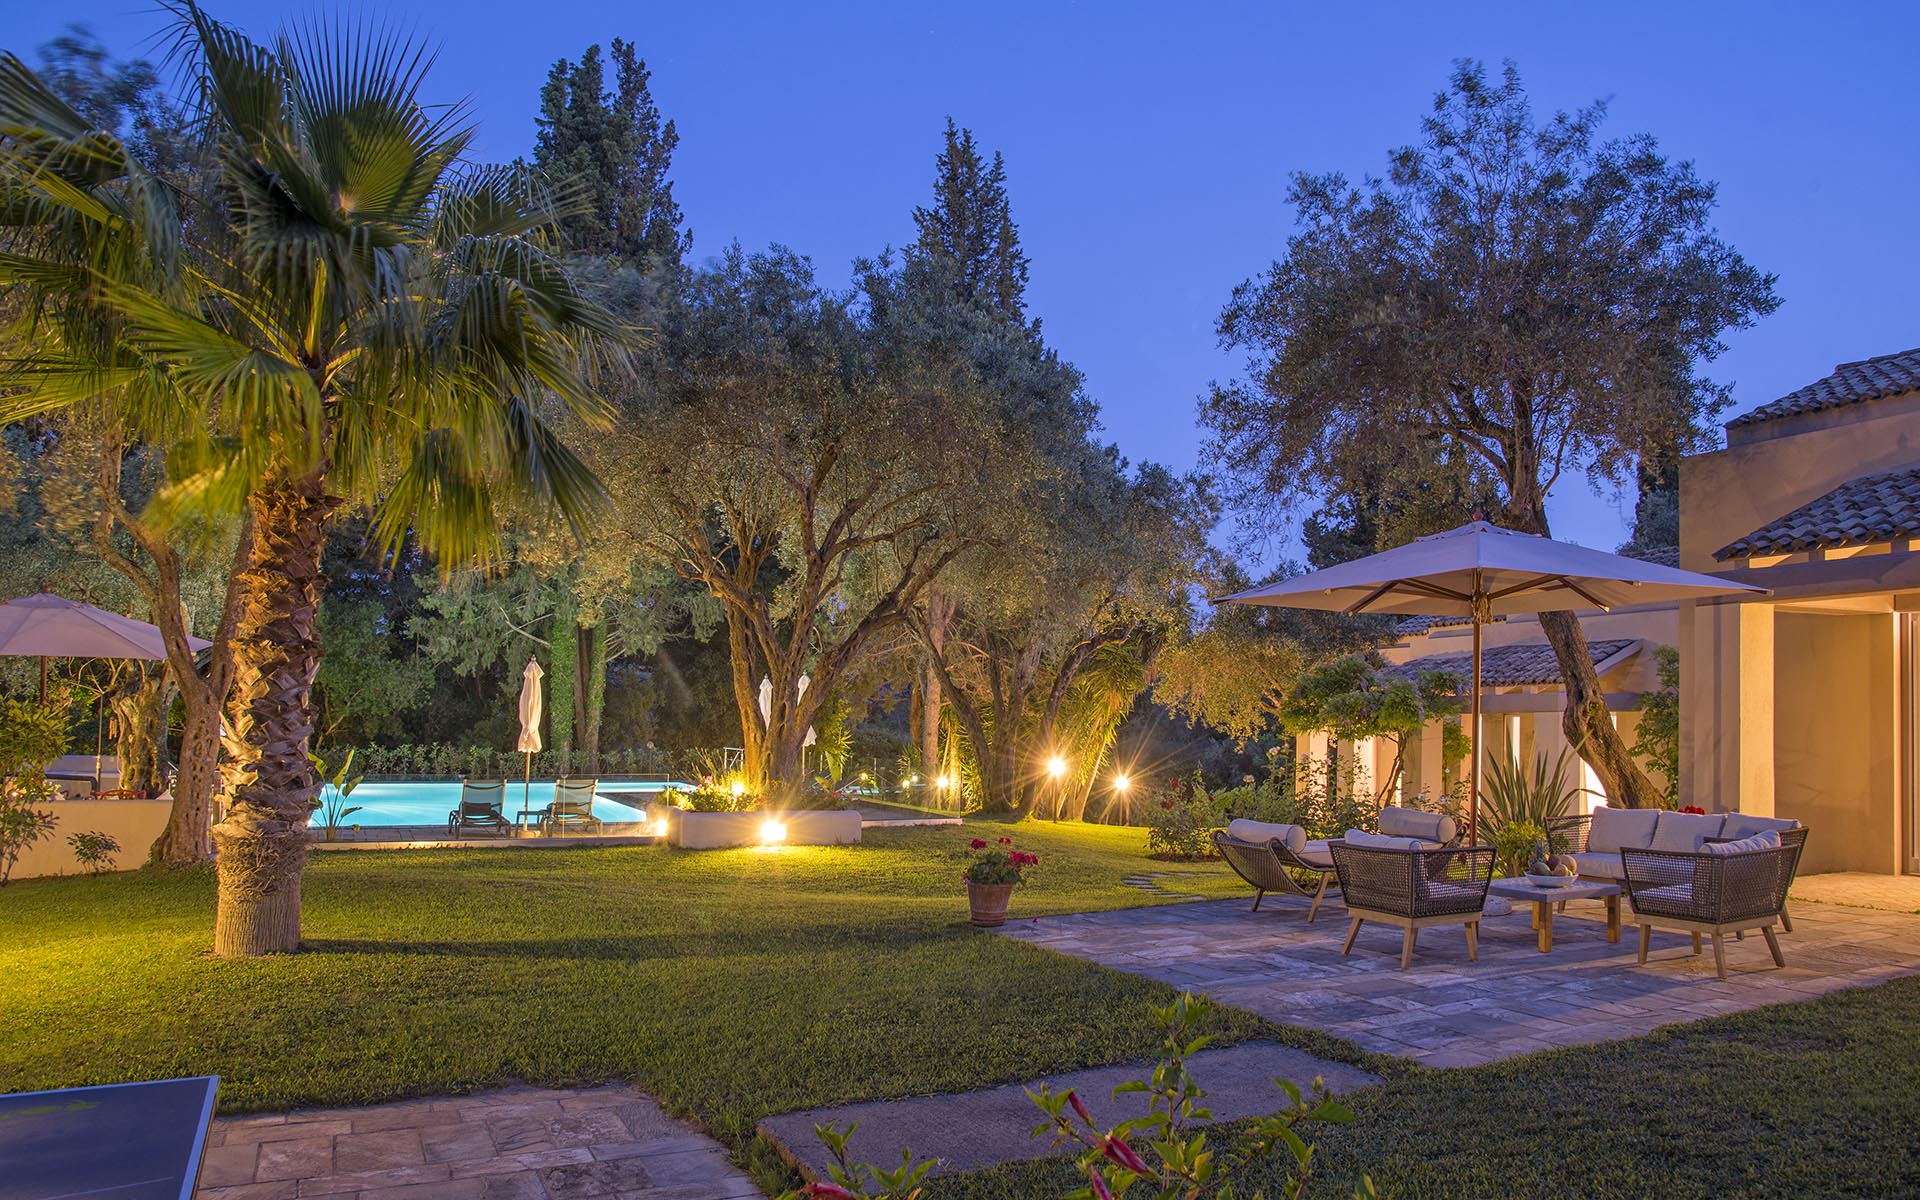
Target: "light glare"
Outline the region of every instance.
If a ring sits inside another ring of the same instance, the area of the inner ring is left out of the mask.
[[[763,822],[760,832],[763,844],[777,844],[785,840],[787,831],[784,823],[777,820],[770,819]]]
[[[1053,778],[1063,777],[1067,770],[1067,764],[1063,757],[1054,756],[1048,760],[1047,768],[1048,772]]]

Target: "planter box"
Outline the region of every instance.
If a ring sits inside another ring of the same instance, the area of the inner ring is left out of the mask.
[[[842,845],[859,843],[861,836],[861,817],[857,811],[798,810],[781,813],[755,812],[696,812],[664,808],[668,824],[667,840],[670,845],[690,849],[707,849],[770,844],[801,845]],[[784,826],[784,835],[775,841],[765,837],[765,826],[771,821]]]

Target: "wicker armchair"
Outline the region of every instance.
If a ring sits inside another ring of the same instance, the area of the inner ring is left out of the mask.
[[[1718,976],[1727,979],[1724,935],[1757,928],[1762,932],[1777,967],[1786,965],[1773,928],[1781,918],[1800,847],[1782,844],[1779,848],[1732,854],[1631,849],[1620,850],[1625,871],[1623,887],[1640,930],[1639,962],[1645,965],[1654,926],[1691,932],[1694,954],[1701,953],[1702,935],[1711,936]]]
[[[1256,842],[1229,837],[1223,829],[1212,832],[1213,844],[1221,856],[1240,877],[1256,889],[1256,895],[1250,911],[1257,911],[1266,892],[1273,892],[1296,895],[1311,900],[1307,921],[1312,923],[1334,873],[1330,862],[1313,861],[1292,852],[1278,839]],[[1311,894],[1292,876],[1293,870],[1318,875],[1318,886]]]
[[[1788,872],[1787,887],[1789,892],[1795,878],[1809,830],[1804,827],[1776,831],[1781,841],[1783,849],[1790,849],[1792,853],[1791,865]],[[1782,931],[1789,933],[1793,932],[1793,925],[1784,894],[1779,914]],[[1707,844],[1722,843],[1737,839],[1723,838],[1706,839]]]
[[[1490,846],[1417,850],[1360,847],[1338,840],[1327,843],[1352,924],[1341,953],[1349,954],[1364,921],[1387,923],[1403,929],[1401,969],[1408,969],[1420,929],[1437,925],[1464,925],[1469,961],[1477,961],[1477,932],[1493,873],[1495,850]]]

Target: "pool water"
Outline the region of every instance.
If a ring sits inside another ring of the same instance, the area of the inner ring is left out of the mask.
[[[421,781],[365,781],[356,788],[346,804],[362,809],[342,819],[342,826],[446,825],[449,812],[456,807],[462,790],[460,780],[429,780]],[[594,804],[594,815],[607,822],[637,822],[645,819],[642,810],[606,797],[609,792],[650,797],[663,791],[685,789],[684,784],[666,782],[602,780]],[[523,802],[533,812],[545,808],[554,796],[554,779],[532,780],[529,788],[523,781],[507,781],[504,810],[510,818],[520,813]],[[312,823],[324,823],[317,810]]]

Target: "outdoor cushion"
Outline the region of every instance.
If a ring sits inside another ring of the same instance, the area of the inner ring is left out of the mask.
[[[1658,812],[1658,820],[1650,848],[1669,851],[1694,852],[1700,849],[1704,839],[1721,836],[1721,830],[1725,823],[1724,814],[1695,814],[1671,811]]]
[[[1387,836],[1350,829],[1345,834],[1343,839],[1348,845],[1372,849],[1421,850],[1432,848],[1430,843],[1420,838]]]
[[[1720,836],[1731,839],[1743,839],[1763,831],[1784,831],[1799,828],[1798,820],[1753,815],[1736,812],[1725,814],[1725,824]]]
[[[1601,852],[1592,850],[1572,855],[1576,862],[1578,875],[1590,878],[1600,878],[1615,880],[1623,878],[1622,860],[1618,852]]]
[[[1765,830],[1741,839],[1704,844],[1701,848],[1706,854],[1727,855],[1766,850],[1778,849],[1781,844],[1779,833],[1773,830]]]
[[[1255,821],[1247,819],[1235,819],[1226,826],[1227,837],[1240,841],[1262,844],[1275,840],[1280,841],[1290,852],[1297,853],[1305,847],[1307,841],[1306,832],[1301,826],[1291,824]]]
[[[1693,904],[1693,889],[1691,884],[1671,884],[1658,887],[1637,889],[1632,899],[1636,902],[1643,901],[1655,902],[1657,908],[1660,904],[1685,906]]]
[[[1379,815],[1380,834],[1388,836],[1415,838],[1437,845],[1451,842],[1457,833],[1456,822],[1446,815],[1401,807],[1389,806],[1381,809]]]
[[[1316,867],[1332,870],[1332,861],[1331,854],[1327,847],[1327,840],[1308,840],[1302,850],[1296,852],[1296,856],[1303,862]]]
[[[1647,849],[1652,842],[1659,813],[1655,810],[1621,808],[1602,806],[1593,811],[1586,847],[1588,851],[1613,853],[1623,848]]]

